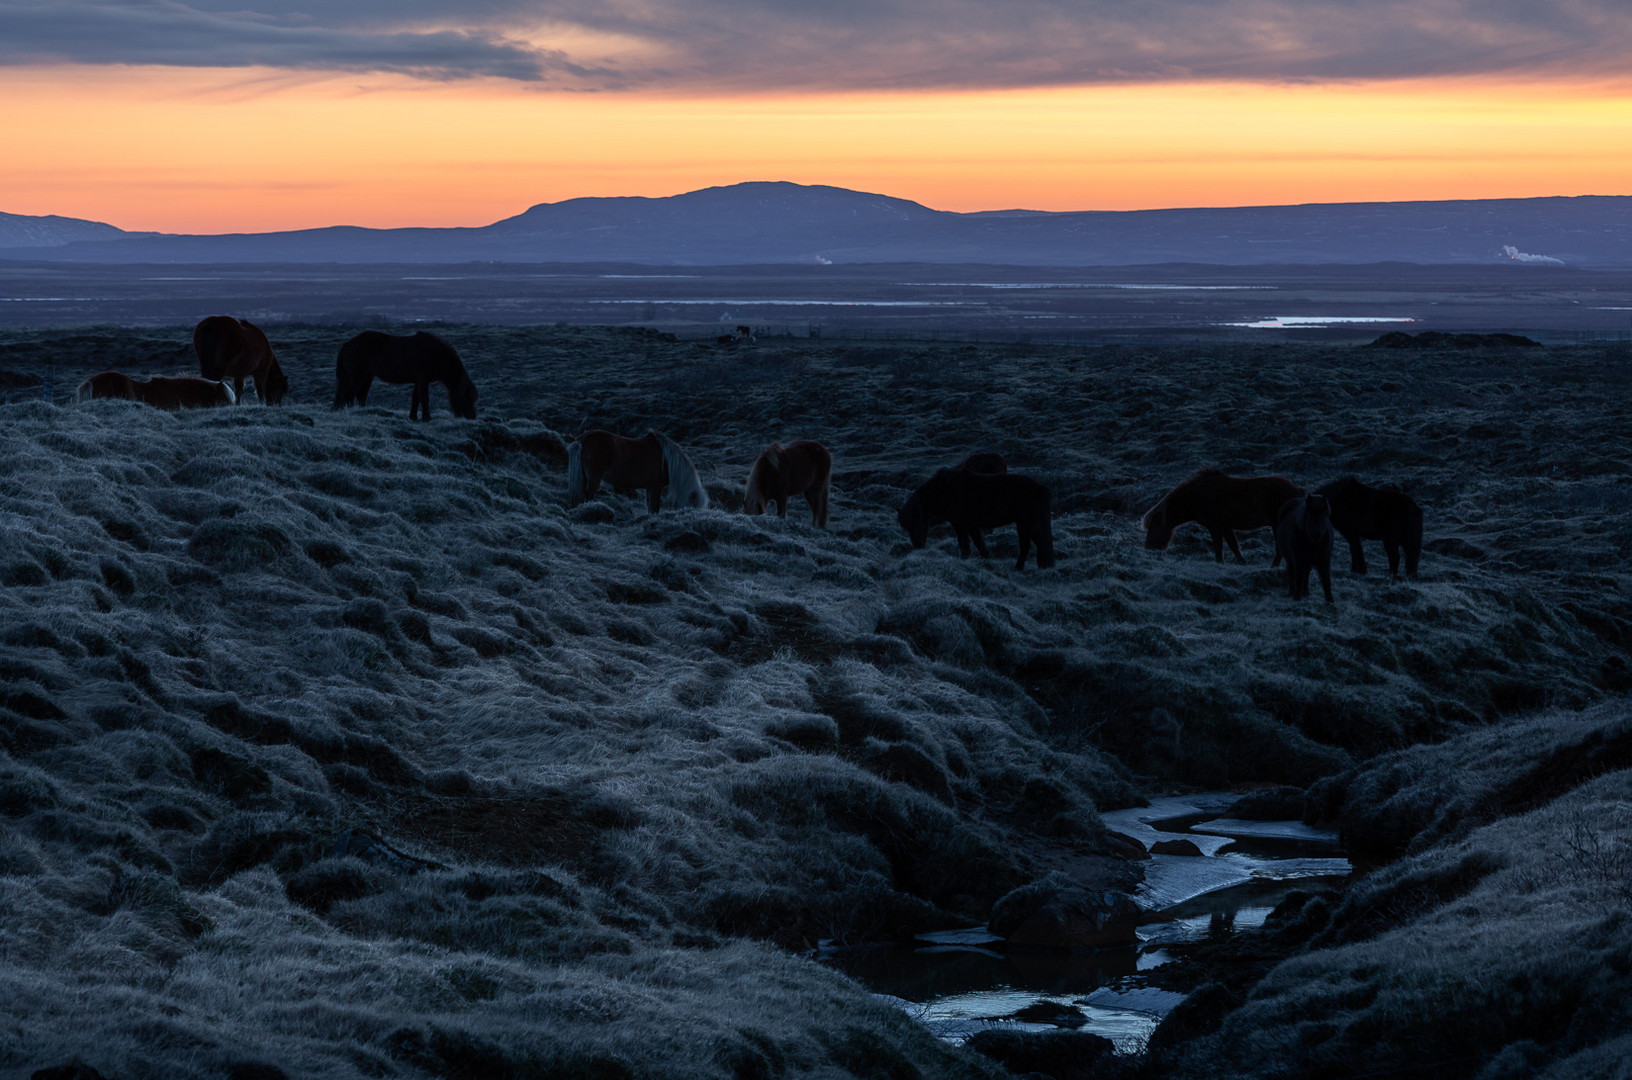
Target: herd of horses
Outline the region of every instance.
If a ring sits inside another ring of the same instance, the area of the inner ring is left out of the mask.
[[[1371,487],[1348,475],[1310,492],[1280,476],[1233,477],[1217,469],[1202,469],[1173,488],[1142,517],[1146,548],[1166,550],[1179,526],[1193,522],[1208,530],[1215,559],[1222,563],[1225,545],[1244,564],[1236,532],[1264,528],[1273,529],[1276,565],[1286,561],[1285,580],[1292,599],[1307,597],[1310,573],[1318,574],[1327,603],[1332,602],[1331,561],[1335,532],[1349,543],[1352,573],[1366,573],[1363,541],[1382,542],[1392,575],[1398,576],[1402,553],[1407,575],[1416,577],[1422,548],[1423,512],[1409,496],[1395,489]],[[897,515],[914,548],[925,548],[931,527],[949,523],[965,559],[973,548],[986,558],[985,533],[1013,524],[1018,535],[1017,569],[1023,570],[1033,547],[1039,570],[1055,565],[1050,489],[1031,477],[1010,473],[1002,455],[981,452],[936,472],[910,495]],[[290,387],[265,334],[251,322],[227,316],[211,316],[196,324],[192,341],[201,377],[133,379],[119,372],[98,372],[79,385],[78,399],[121,398],[167,409],[231,406],[241,402],[245,378],[252,380],[261,404],[280,405]],[[373,381],[413,385],[409,418],[429,420],[431,382],[444,384],[453,414],[474,420],[477,392],[454,347],[424,330],[405,337],[364,330],[344,343],[337,354],[334,408],[365,404]],[[603,429],[581,433],[567,448],[567,501],[570,508],[595,497],[603,481],[616,491],[643,490],[651,513],[664,505],[705,508],[709,498],[697,471],[680,446],[658,431],[633,439]],[[785,519],[789,498],[804,495],[817,528],[828,527],[832,455],[821,443],[805,440],[769,446],[752,465],[744,496],[743,511],[757,516],[773,505]]]

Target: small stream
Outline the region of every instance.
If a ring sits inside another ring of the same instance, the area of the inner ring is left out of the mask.
[[[1339,890],[1353,869],[1333,833],[1292,821],[1250,821],[1218,817],[1240,794],[1211,793],[1158,799],[1148,806],[1102,814],[1106,827],[1146,845],[1182,836],[1196,845],[1202,855],[1153,855],[1144,863],[1145,879],[1133,897],[1149,919],[1138,930],[1139,943],[1120,948],[1077,952],[1005,948],[1004,942],[980,927],[918,935],[918,944],[822,950],[822,959],[858,979],[882,998],[905,1010],[941,1037],[958,1043],[986,1027],[1037,1032],[1065,1028],[1092,1032],[1112,1039],[1120,1052],[1138,1052],[1159,1022],[1184,996],[1153,985],[1149,973],[1169,960],[1164,947],[1259,927],[1291,890],[1313,892]]]

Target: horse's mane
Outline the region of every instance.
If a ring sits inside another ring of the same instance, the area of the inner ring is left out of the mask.
[[[675,507],[705,508],[708,504],[708,496],[694,467],[681,448],[668,437],[660,432],[650,432],[659,442],[668,475],[671,501]]]

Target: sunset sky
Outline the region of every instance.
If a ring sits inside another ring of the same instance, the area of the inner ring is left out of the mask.
[[[746,180],[788,180],[884,192],[943,209],[1098,209],[1632,193],[1632,7],[1623,0],[938,0],[409,0],[388,4],[350,0],[76,0],[0,4],[0,211],[90,218],[132,229],[197,232],[250,231],[330,225],[482,225],[543,203],[581,196],[662,195]]]

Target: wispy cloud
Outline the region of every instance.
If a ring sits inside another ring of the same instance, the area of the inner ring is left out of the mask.
[[[71,62],[398,72],[429,78],[494,77],[591,89],[643,87],[681,91],[944,89],[1212,79],[1271,81],[1367,80],[1450,75],[1531,75],[1626,76],[1632,45],[1632,11],[1623,0],[1004,0],[537,0],[404,0],[383,13],[378,2],[262,0],[248,11],[241,0],[70,0],[61,4],[0,0],[0,63]]]

